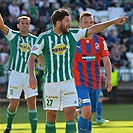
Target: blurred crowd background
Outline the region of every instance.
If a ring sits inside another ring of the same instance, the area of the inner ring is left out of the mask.
[[[6,25],[15,30],[18,30],[16,26],[17,22],[17,18],[22,15],[27,15],[31,17],[30,33],[31,33],[38,36],[40,33],[52,28],[51,18],[52,12],[59,8],[64,8],[68,10],[70,12],[71,16],[71,27],[74,28],[79,28],[78,22],[79,16],[82,11],[88,11],[92,13],[92,14],[95,18],[95,23],[103,22],[104,21],[125,15],[128,15],[129,17],[128,21],[122,26],[118,26],[114,25],[103,31],[97,34],[103,36],[106,41],[110,54],[110,58],[112,63],[114,64],[116,69],[120,70],[123,69],[128,71],[133,69],[133,0],[81,0],[83,1],[77,0],[0,0],[0,12],[4,20]],[[10,47],[9,43],[6,39],[1,31],[0,32],[0,76],[6,75],[4,74],[9,72],[3,70],[7,70],[8,58],[9,60],[10,53],[9,49]],[[39,77],[43,74],[40,67],[37,63],[36,67],[37,65],[36,75]],[[7,79],[1,78],[0,79],[0,84],[2,84]],[[132,81],[133,79],[133,73],[130,73],[130,81]],[[43,88],[41,82],[43,81],[39,81],[39,88]],[[128,80],[128,78],[125,79],[125,75],[123,78],[124,80]],[[0,86],[1,90],[4,88]]]

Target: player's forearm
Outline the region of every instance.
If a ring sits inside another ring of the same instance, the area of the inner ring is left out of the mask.
[[[28,60],[28,69],[29,75],[30,77],[34,77],[35,75],[34,76],[35,63],[35,57],[34,56],[36,55],[30,55],[29,59]]]
[[[2,17],[0,13],[0,29],[2,29],[4,25],[4,22]]]
[[[111,62],[106,63],[108,62],[104,63],[104,67],[106,72],[107,78],[109,81],[112,81],[112,75],[111,77],[112,71],[112,67]]]
[[[4,21],[0,13],[0,30],[5,34],[9,33],[8,32],[8,28],[4,23]]]
[[[100,30],[103,30],[107,28],[113,24],[119,25],[123,25],[126,21],[128,18],[128,16],[122,16],[124,17],[120,17],[112,20],[107,21],[97,24],[96,24],[89,28],[88,32],[88,36],[89,35],[102,31]]]
[[[111,20],[106,22],[95,24],[94,26],[90,27],[90,29],[88,31],[88,35],[97,33],[107,28],[113,24],[115,23],[113,22],[115,21]]]

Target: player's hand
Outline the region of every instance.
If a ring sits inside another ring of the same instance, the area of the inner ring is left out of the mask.
[[[37,88],[37,81],[36,77],[32,76],[33,77],[29,77],[29,82],[30,88],[35,89]]]
[[[114,19],[114,24],[118,25],[122,25],[127,21],[128,17],[129,16],[124,16],[122,17],[121,17]]]
[[[107,87],[107,92],[110,92],[112,89],[112,82],[110,80],[106,79],[105,82],[105,87]]]

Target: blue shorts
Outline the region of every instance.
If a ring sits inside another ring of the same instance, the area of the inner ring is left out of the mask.
[[[98,103],[99,94],[99,90],[90,89],[90,88],[83,86],[76,86],[77,91],[78,95],[79,103],[79,108],[80,108],[84,106],[88,106],[88,105],[92,107],[92,112],[96,112],[97,103]]]

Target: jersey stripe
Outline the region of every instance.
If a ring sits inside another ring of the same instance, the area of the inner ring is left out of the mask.
[[[89,88],[94,89],[100,89],[100,58],[105,56],[109,56],[109,53],[107,49],[104,49],[104,39],[102,37],[95,35],[94,35],[92,39],[81,39],[77,44],[77,48],[75,56],[74,69],[74,75],[76,83],[76,86],[84,85]],[[79,66],[82,64],[82,67]],[[77,74],[78,76],[78,77],[76,76]],[[82,47],[82,51],[81,49]],[[79,78],[80,76],[80,80]],[[85,84],[86,83],[88,84]]]

